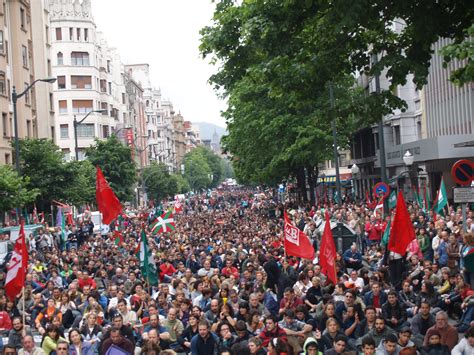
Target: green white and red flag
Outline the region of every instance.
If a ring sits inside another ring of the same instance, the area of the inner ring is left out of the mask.
[[[175,230],[175,221],[173,215],[174,214],[170,211],[164,213],[155,220],[155,221],[150,224],[150,229],[152,234],[155,235],[159,233],[163,233],[168,232]]]

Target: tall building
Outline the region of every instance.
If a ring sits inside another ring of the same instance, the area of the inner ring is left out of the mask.
[[[47,0],[30,1],[31,6],[32,40],[34,59],[34,67],[35,79],[52,78],[51,41],[51,31],[49,9]],[[43,84],[35,86],[36,112],[36,129],[37,137],[42,138],[55,139],[55,108],[53,96],[53,85],[46,85]]]
[[[12,164],[14,160],[14,153],[11,147],[11,143],[15,133],[14,129],[13,108],[11,95],[14,86],[19,94],[35,80],[34,59],[40,64],[44,57],[33,57],[33,44],[32,15],[29,1],[3,1],[3,6],[0,6],[0,109],[1,113],[0,130],[0,164]],[[38,137],[36,98],[36,91],[39,87],[51,84],[39,83],[17,101],[18,133],[19,138]]]
[[[176,162],[176,168],[180,171],[183,160],[186,153],[185,133],[184,126],[184,120],[182,115],[179,113],[174,115],[173,122],[173,141],[175,146]]]
[[[118,54],[109,48],[105,39],[101,33],[97,32],[95,23],[92,17],[90,0],[49,0],[50,20],[53,37],[51,44],[51,51],[53,59],[52,72],[57,78],[54,95],[56,117],[55,128],[56,142],[64,152],[67,159],[72,159],[75,155],[75,148],[74,117],[78,122],[84,121],[77,126],[78,159],[84,159],[86,148],[94,144],[94,140],[108,138],[118,122],[123,119],[125,113],[125,86],[121,77],[122,67]],[[104,112],[93,112],[104,109]]]

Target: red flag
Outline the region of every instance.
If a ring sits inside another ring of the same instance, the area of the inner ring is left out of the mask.
[[[292,225],[290,220],[285,210],[284,215],[285,220],[284,231],[284,247],[287,255],[295,256],[310,260],[314,259],[314,249],[309,239],[306,234],[301,231],[297,228]]]
[[[15,245],[8,268],[5,283],[5,292],[10,300],[14,300],[16,296],[20,293],[25,282],[26,271],[28,264],[28,253],[26,245],[24,227],[24,223],[25,222],[21,221],[19,235],[18,240],[17,238]]]
[[[404,200],[401,190],[398,195],[396,209],[394,217],[391,226],[389,243],[388,244],[388,249],[393,252],[397,253],[403,256],[406,254],[407,248],[411,241],[415,239],[415,234],[412,222]]]
[[[329,216],[328,212],[326,210],[325,217],[325,224],[320,247],[319,263],[321,267],[321,270],[328,278],[331,281],[335,284],[337,283],[336,262],[336,249],[330,223]]]
[[[96,197],[98,208],[102,215],[103,223],[109,225],[122,211],[122,205],[105,179],[102,171],[97,165],[96,184]]]
[[[182,205],[178,198],[175,200],[174,207],[174,212],[177,213],[181,212],[183,209]]]

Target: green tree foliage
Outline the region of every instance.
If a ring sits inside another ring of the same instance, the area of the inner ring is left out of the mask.
[[[177,193],[182,194],[189,192],[191,190],[188,182],[183,175],[176,174],[172,176],[176,179],[178,188]]]
[[[223,159],[223,170],[224,168],[223,177],[224,179],[235,178],[235,174],[232,166],[232,162],[228,159]]]
[[[439,37],[463,38],[463,29],[472,23],[472,6],[460,6],[459,2],[450,0],[433,2],[418,1],[406,2],[356,0],[348,2],[344,0],[327,1],[317,0],[258,0],[238,2],[230,0],[217,1],[212,25],[202,29],[201,53],[220,66],[218,72],[209,79],[220,95],[228,99],[228,108],[225,112],[229,133],[223,142],[225,149],[233,155],[234,168],[241,181],[274,182],[289,175],[297,176],[300,186],[306,186],[305,177],[317,174],[317,164],[331,155],[331,121],[336,120],[340,147],[347,144],[351,130],[371,124],[396,108],[404,108],[404,103],[387,90],[378,95],[366,95],[354,86],[354,73],[379,74],[385,68],[390,68],[385,72],[394,85],[405,83],[407,74],[413,73],[415,82],[419,87],[425,82],[432,51],[431,46]],[[335,107],[330,110],[328,89],[330,82],[334,88]],[[383,53],[375,66],[372,58],[374,53]]]
[[[167,166],[163,163],[152,162],[150,166],[144,168],[142,178],[142,182],[147,192],[149,198],[159,200],[166,198],[172,197],[179,192],[179,184],[177,176],[169,173]]]
[[[190,152],[186,154],[184,158],[185,170],[185,177],[188,182],[191,189],[197,191],[206,188],[210,186],[212,182],[210,178],[212,171],[204,155],[195,149]]]
[[[68,172],[69,180],[65,191],[66,201],[74,205],[79,206],[94,203],[95,201],[96,177],[96,169],[89,160],[79,161],[74,161],[76,160],[66,163],[66,169]]]
[[[70,180],[70,177],[63,161],[63,154],[59,148],[52,140],[42,139],[20,139],[20,167],[23,176],[27,176],[29,180],[28,183],[29,188],[33,188],[38,189],[37,201],[42,211],[53,200],[64,200],[66,197],[65,190]]]
[[[5,212],[17,207],[22,207],[35,201],[36,198],[39,193],[38,189],[29,187],[29,178],[27,177],[20,178],[15,170],[10,166],[5,165],[0,167],[0,212]]]
[[[193,155],[199,154],[204,157],[208,165],[211,170],[212,178],[212,182],[210,187],[214,187],[218,185],[222,181],[223,177],[224,170],[223,159],[212,151],[212,150],[204,146],[200,146],[193,150]]]
[[[99,166],[102,170],[106,179],[121,202],[133,200],[134,196],[133,186],[136,181],[135,161],[133,161],[130,147],[124,145],[114,135],[105,140],[96,140],[95,144],[86,150],[87,159],[91,162],[93,166]]]
[[[457,69],[453,70],[450,80],[457,85],[460,86],[474,81],[474,24],[466,30],[466,36],[464,40],[455,42],[446,46],[441,51],[441,53],[444,57],[444,66],[448,68],[448,65],[454,58],[464,62],[463,66]]]

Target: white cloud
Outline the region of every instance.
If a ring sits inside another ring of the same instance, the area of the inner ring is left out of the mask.
[[[200,56],[198,47],[200,42],[199,29],[211,23],[214,7],[210,0],[92,0],[92,12],[97,26],[97,30],[103,32],[110,46],[117,47],[124,63],[128,64],[141,63],[149,63],[153,85],[161,88],[163,96],[171,99],[176,109],[180,110],[186,120],[197,121],[204,121],[225,126],[225,121],[220,116],[220,111],[225,108],[225,104],[217,98],[212,88],[207,81],[217,68],[206,63]]]

